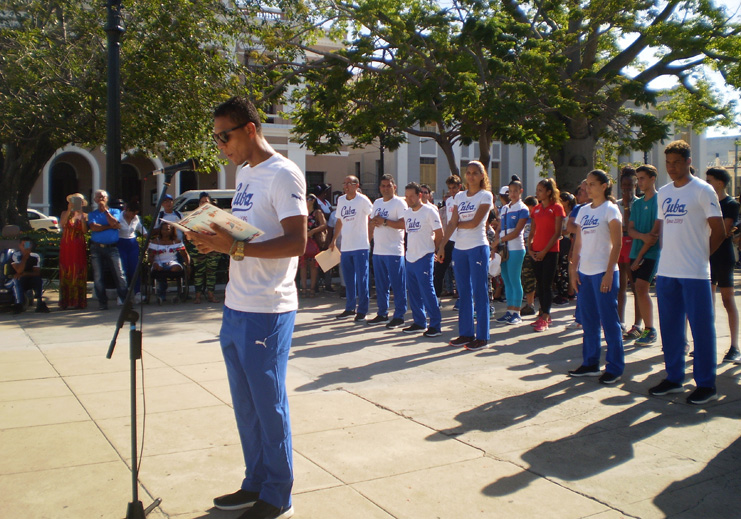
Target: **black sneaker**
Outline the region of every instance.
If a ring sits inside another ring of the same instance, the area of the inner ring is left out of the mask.
[[[389,319],[388,315],[384,316],[378,315],[377,316],[366,322],[370,325],[389,323]]]
[[[488,347],[488,342],[484,340],[476,339],[470,342],[469,342],[464,346],[466,350],[473,351],[477,351]]]
[[[718,397],[715,387],[697,387],[690,395],[686,400],[687,403],[697,405],[701,405],[713,400],[716,400]]]
[[[683,385],[671,382],[665,379],[657,385],[649,389],[649,394],[655,396],[661,396],[672,393],[679,393],[684,392]]]
[[[736,364],[741,364],[741,352],[737,347],[731,346],[729,350],[723,359],[723,362],[732,362]]]
[[[261,500],[257,500],[253,506],[247,511],[241,515],[238,519],[288,519],[294,515],[294,510],[292,506],[287,508],[279,508]]]
[[[386,328],[391,329],[399,328],[400,327],[404,325],[404,319],[400,318],[393,318],[386,326]]]
[[[560,295],[555,297],[552,301],[553,304],[559,306],[565,305],[569,303],[569,300],[565,297]]]
[[[425,327],[420,325],[416,324],[413,323],[412,325],[402,330],[405,333],[414,333],[425,330]]]
[[[214,498],[213,502],[215,507],[222,510],[241,510],[252,506],[259,500],[259,492],[252,492],[241,489],[231,494],[228,494]]]
[[[367,314],[363,313],[357,313],[354,319],[355,322],[366,322],[365,318]]]
[[[36,307],[35,312],[38,313],[50,313],[50,309],[48,307],[43,301],[39,301],[39,302]]]
[[[471,342],[475,340],[475,337],[471,336],[461,336],[454,339],[449,342],[449,345],[455,347],[464,347]]]
[[[422,334],[426,337],[436,337],[441,335],[441,330],[438,328],[430,327]]]
[[[522,316],[526,316],[535,315],[535,312],[534,307],[526,304],[520,310],[520,315]]]
[[[335,319],[344,319],[355,315],[355,311],[347,310],[345,310],[340,314],[336,316],[335,315]]]
[[[573,377],[591,377],[600,376],[600,370],[598,365],[592,365],[588,366],[582,365],[575,370],[568,371],[568,376]]]
[[[611,385],[617,383],[621,379],[621,375],[616,375],[606,371],[599,377],[598,381],[600,384],[607,385]]]

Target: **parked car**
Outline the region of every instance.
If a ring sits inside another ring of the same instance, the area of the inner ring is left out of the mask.
[[[173,208],[185,216],[194,210],[198,207],[200,193],[206,191],[215,202],[216,206],[228,212],[231,212],[231,203],[236,190],[222,190],[214,189],[212,190],[190,190],[183,193],[175,199]]]
[[[27,216],[30,224],[33,230],[38,230],[59,233],[60,231],[59,223],[57,218],[53,216],[48,216],[34,209],[27,209]]]

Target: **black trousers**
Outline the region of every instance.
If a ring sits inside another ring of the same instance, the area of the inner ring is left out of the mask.
[[[541,313],[550,314],[553,297],[552,287],[558,263],[558,252],[548,252],[542,261],[534,261],[534,270],[536,281],[536,294],[539,301]]]

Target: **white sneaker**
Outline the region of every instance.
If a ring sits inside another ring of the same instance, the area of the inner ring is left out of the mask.
[[[574,320],[565,327],[566,329],[571,330],[578,330],[582,329],[582,325],[576,321]]]

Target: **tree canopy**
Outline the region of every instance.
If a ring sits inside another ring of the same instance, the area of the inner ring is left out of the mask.
[[[595,150],[599,143],[617,152],[649,149],[653,143],[669,136],[670,121],[700,129],[710,124],[731,122],[736,106],[724,103],[703,77],[705,69],[719,70],[730,86],[739,87],[739,58],[741,54],[741,27],[707,0],[574,0],[554,2],[539,0],[458,0],[442,5],[430,0],[359,0],[352,2],[330,0],[319,2],[327,16],[321,23],[347,26],[349,35],[344,49],[321,61],[322,72],[309,75],[296,116],[301,137],[308,147],[319,146],[325,151],[355,138],[368,139],[358,131],[358,121],[380,118],[390,131],[415,133],[432,122],[438,129],[433,137],[443,149],[460,140],[478,139],[485,154],[492,140],[535,144],[553,167],[559,184],[572,189],[595,164]],[[679,86],[665,91],[652,89],[651,82],[662,77],[676,77]],[[458,169],[449,158],[450,170]],[[367,89],[369,82],[381,88]],[[669,99],[658,108],[661,97]]]
[[[5,0],[0,21],[0,133],[2,173],[0,180],[0,224],[17,223],[24,225],[28,196],[44,165],[58,149],[69,143],[92,147],[105,143],[106,99],[106,10],[103,5],[72,0]],[[214,105],[232,95],[263,87],[265,83],[243,80],[250,72],[234,59],[235,42],[247,30],[242,12],[229,11],[220,0],[161,0],[157,2],[131,0],[124,3],[122,16],[125,29],[121,41],[121,78],[122,150],[135,150],[175,162],[187,157],[197,157],[208,166],[216,163],[217,154],[210,137],[211,115]]]

